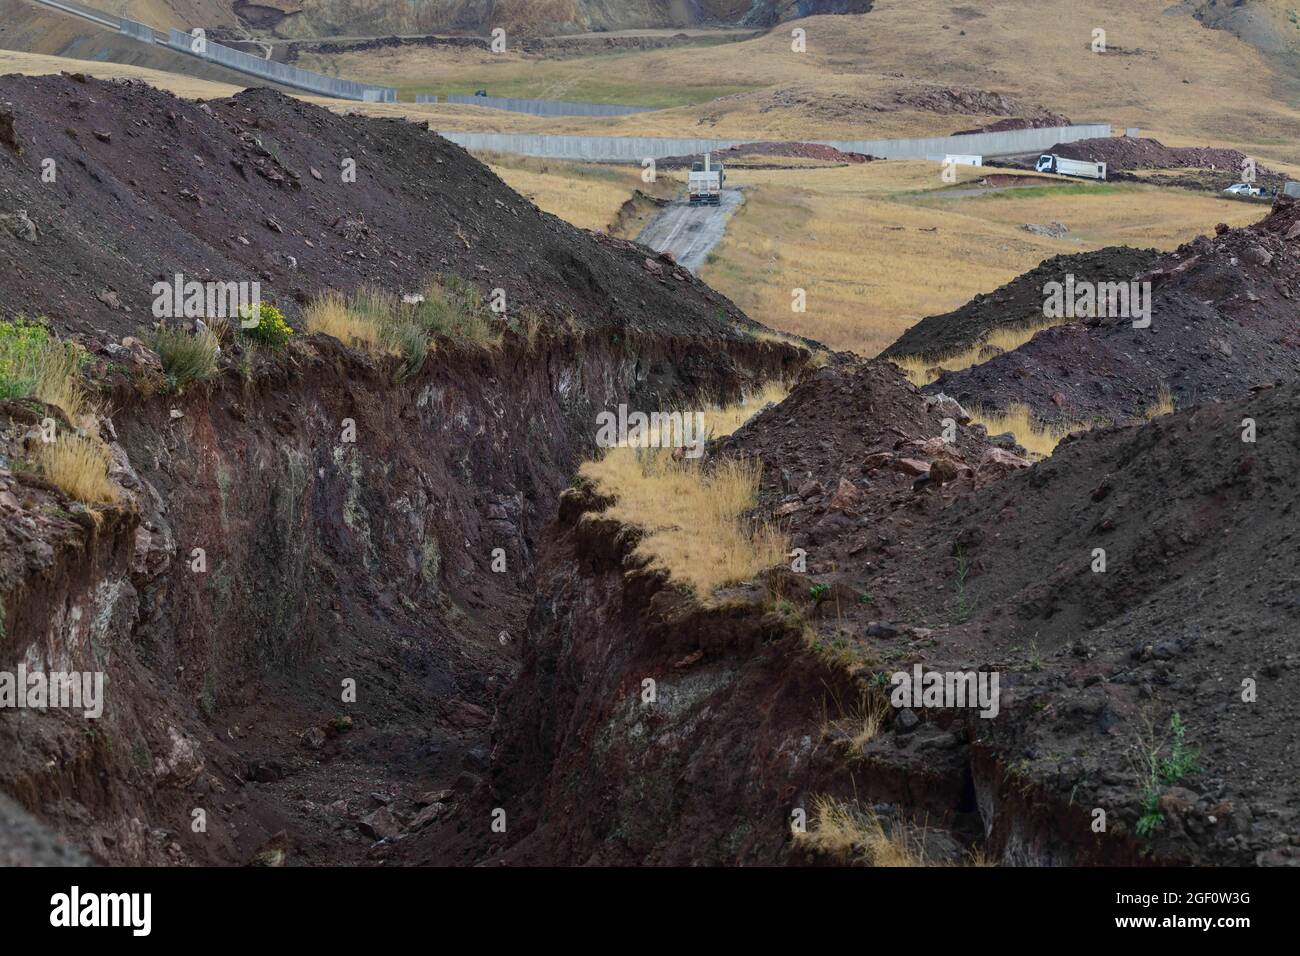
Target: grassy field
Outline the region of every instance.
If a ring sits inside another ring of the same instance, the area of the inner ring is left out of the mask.
[[[660,174],[654,184],[643,183],[640,169],[635,167],[585,164],[493,154],[481,157],[508,185],[543,209],[581,228],[620,233],[620,213],[624,206],[638,191],[661,198],[670,198],[680,192],[683,181],[669,174]]]

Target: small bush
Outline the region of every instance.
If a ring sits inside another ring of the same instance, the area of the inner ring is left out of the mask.
[[[0,400],[21,398],[32,395],[36,382],[38,361],[50,338],[48,329],[38,323],[20,317],[12,322],[0,322]]]
[[[240,333],[261,345],[276,349],[287,345],[294,331],[288,324],[282,311],[270,303],[262,302],[257,306],[256,317],[251,306],[241,309]],[[255,316],[258,322],[254,325],[245,327],[244,322],[251,321]]]
[[[99,441],[72,434],[59,436],[56,441],[42,445],[37,455],[37,461],[46,477],[57,487],[71,498],[87,503],[113,504],[119,500],[119,492],[109,476],[110,455],[107,448]]]
[[[217,361],[218,344],[215,336],[210,332],[192,333],[179,328],[160,326],[142,333],[142,338],[159,356],[171,387],[180,390],[192,384],[205,382],[214,378],[218,372]]]
[[[76,422],[91,410],[80,372],[86,358],[84,350],[76,344],[53,337],[46,325],[19,317],[12,322],[0,322],[0,399],[31,397],[62,409],[70,421]]]
[[[415,306],[415,319],[427,332],[459,342],[467,342],[486,347],[499,346],[501,335],[493,320],[491,311],[485,306],[477,289],[456,277],[449,277],[443,284],[431,283],[423,290],[424,300]]]

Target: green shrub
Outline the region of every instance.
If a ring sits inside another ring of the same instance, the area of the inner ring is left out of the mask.
[[[422,368],[428,353],[429,345],[429,336],[419,325],[412,322],[403,322],[388,329],[385,338],[389,341],[391,346],[403,359],[403,365],[398,377],[405,378],[414,375]]]
[[[423,292],[424,301],[415,306],[415,320],[431,334],[488,347],[499,345],[501,333],[496,326],[493,314],[485,305],[477,289],[456,276],[445,278],[442,284],[430,283]]]
[[[87,353],[77,343],[57,339],[44,324],[20,316],[11,322],[0,322],[0,399],[32,397],[63,410],[73,423],[92,410],[81,375],[81,368],[88,359]]]
[[[263,302],[258,305],[256,316],[257,324],[246,327],[244,323],[251,321],[254,316],[254,310],[250,307],[241,308],[240,333],[258,343],[273,348],[280,348],[287,344],[294,331],[286,321],[283,312],[271,303]]]
[[[1161,757],[1163,745],[1154,741],[1143,749],[1143,759],[1146,769],[1141,798],[1142,814],[1136,825],[1136,832],[1142,837],[1150,837],[1163,822],[1164,817],[1159,805],[1162,790],[1178,783],[1187,775],[1198,771],[1199,750],[1187,744],[1185,740],[1186,728],[1179,712],[1174,712],[1170,721],[1171,740],[1168,757]]]
[[[170,386],[180,391],[190,384],[206,382],[215,377],[218,371],[217,360],[218,346],[216,337],[209,332],[192,333],[179,328],[160,326],[142,333],[141,337],[159,356]]]
[[[12,399],[30,396],[35,388],[41,359],[50,339],[49,329],[39,323],[33,322],[20,316],[12,322],[0,322],[0,399]]]

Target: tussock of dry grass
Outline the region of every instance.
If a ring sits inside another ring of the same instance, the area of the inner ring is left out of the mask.
[[[1144,411],[1144,416],[1148,421],[1161,416],[1171,414],[1175,411],[1175,403],[1171,392],[1167,384],[1162,383],[1159,388],[1156,401]]]
[[[990,435],[1010,432],[1015,435],[1017,442],[1033,455],[1044,457],[1051,455],[1057,445],[1068,433],[1087,427],[1084,423],[1048,424],[1037,421],[1028,405],[1013,404],[1004,412],[986,410],[977,406],[967,409],[973,421],[984,426]]]
[[[375,353],[386,352],[387,348],[383,345],[379,325],[368,316],[353,310],[344,296],[338,292],[330,291],[321,296],[308,307],[305,313],[307,327],[310,331],[323,333],[332,336],[345,344]]]
[[[56,441],[42,445],[37,455],[37,461],[43,473],[53,484],[70,497],[86,503],[113,504],[119,500],[119,490],[109,477],[110,456],[107,448],[98,440],[70,434],[60,436]]]
[[[674,461],[670,449],[612,448],[603,459],[585,464],[580,473],[594,482],[601,492],[616,499],[609,516],[647,531],[637,551],[704,599],[720,587],[748,581],[759,572],[783,562],[789,550],[788,538],[772,525],[745,517],[756,504],[762,465],[757,461],[724,460],[707,469],[690,460]]]
[[[862,748],[879,734],[889,710],[889,702],[882,694],[870,692],[864,692],[857,704],[849,708],[837,718],[832,718],[828,715],[824,716],[821,730],[824,737],[842,740],[848,743],[853,750],[860,753]]]
[[[840,865],[858,864],[873,867],[915,867],[927,865],[923,847],[900,827],[886,828],[876,813],[869,808],[863,809],[854,804],[844,803],[825,795],[813,797],[808,831],[804,833],[795,833],[795,842],[818,857]]]
[[[36,363],[33,395],[38,399],[62,409],[72,423],[80,423],[85,417],[94,413],[80,373],[81,357],[80,349],[72,343],[51,341],[42,352]]]

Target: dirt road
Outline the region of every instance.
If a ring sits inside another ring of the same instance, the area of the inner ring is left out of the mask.
[[[637,240],[658,252],[669,251],[682,266],[694,272],[724,235],[727,223],[744,201],[742,191],[737,188],[723,189],[720,206],[690,206],[685,199],[679,200],[666,207],[644,228]]]

